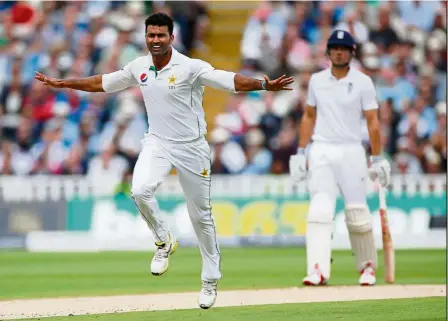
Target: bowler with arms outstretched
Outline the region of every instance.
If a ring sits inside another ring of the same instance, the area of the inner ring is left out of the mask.
[[[135,203],[155,238],[157,248],[151,263],[151,274],[158,276],[163,275],[168,269],[170,256],[176,250],[178,243],[164,219],[155,196],[156,190],[175,166],[185,195],[189,216],[198,239],[202,260],[202,287],[198,301],[200,307],[206,309],[214,305],[217,295],[217,282],[222,276],[220,269],[220,254],[212,212],[210,196],[211,182],[211,162],[210,149],[205,137],[206,133],[206,125],[202,103],[205,86],[235,92],[266,90],[272,91],[291,90],[288,85],[295,81],[290,77],[283,76],[271,81],[265,75],[264,80],[253,79],[237,73],[216,69],[202,60],[189,58],[175,50],[172,45],[174,39],[172,18],[162,13],[154,13],[145,20],[146,42],[149,53],[130,62],[119,71],[80,79],[54,79],[37,72],[35,78],[54,88],[68,88],[91,92],[103,92],[112,93],[134,86],[139,86],[142,92],[148,117],[149,129],[143,140],[143,146],[134,169],[131,192]]]

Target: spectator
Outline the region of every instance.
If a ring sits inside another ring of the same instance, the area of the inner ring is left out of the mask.
[[[28,118],[24,118],[22,117],[16,130],[16,141],[12,144],[11,149],[12,152],[11,157],[11,166],[12,174],[19,175],[26,175],[31,174],[34,168],[35,164],[35,160],[31,152],[31,149],[34,143],[32,133],[32,121]]]
[[[408,133],[411,128],[415,128],[417,135],[417,137],[425,139],[429,138],[435,131],[437,126],[436,117],[435,111],[433,107],[429,106],[427,101],[421,96],[418,96],[415,101],[412,107],[407,109],[407,110],[402,116],[401,120],[398,125],[398,131],[401,136]]]
[[[376,44],[380,49],[381,53],[390,52],[391,46],[400,42],[396,33],[390,24],[390,11],[389,6],[385,5],[381,5],[378,10],[378,27],[370,31],[370,37],[369,35],[370,40]]]
[[[286,22],[282,16],[277,12],[272,11],[272,7],[266,1],[256,10],[248,22],[244,31],[241,46],[243,59],[251,59],[258,61],[262,59],[265,52],[275,52],[281,47],[281,40],[285,31],[286,26]]]
[[[203,42],[205,34],[209,27],[209,21],[208,10],[205,1],[198,1],[172,2],[168,1],[163,3],[170,8],[175,21],[178,23],[181,34],[181,37],[186,53],[189,53],[193,48],[204,49],[204,45]]]
[[[116,146],[113,144],[109,144],[107,148],[99,155],[93,157],[89,164],[87,175],[91,180],[93,182],[101,182],[101,184],[107,183],[113,189],[121,180],[124,174],[129,168],[129,164],[125,157],[121,156],[117,152]]]
[[[69,154],[69,150],[62,140],[62,126],[63,124],[61,120],[55,118],[47,122],[44,127],[41,141],[34,144],[30,151],[31,154],[35,162],[31,173],[42,174],[61,174],[63,162],[65,161]]]
[[[273,157],[272,172],[278,174],[283,174],[289,172],[289,160],[290,156],[295,154],[297,149],[298,144],[297,137],[297,123],[296,118],[290,117],[284,119],[282,127],[277,135],[271,141],[270,146],[273,151]]]
[[[138,111],[139,107],[136,103],[133,98],[124,98],[119,107],[119,111],[115,113],[113,121],[106,124],[99,138],[99,145],[108,147],[111,144],[115,145],[116,152],[124,157],[128,161],[128,165],[132,167],[136,161],[141,148],[141,141],[147,128],[146,121]]]
[[[381,77],[382,81],[380,85],[378,85],[377,92],[380,101],[383,101],[389,98],[393,100],[394,109],[398,111],[403,110],[403,104],[407,101],[411,101],[415,99],[416,93],[415,87],[408,81],[399,75],[397,71],[390,69],[383,69]]]
[[[66,175],[79,175],[86,174],[86,172],[82,162],[85,155],[85,151],[81,145],[75,145],[69,150],[67,158],[62,162],[61,169],[61,174]]]
[[[4,89],[0,96],[0,116],[3,135],[6,139],[14,140],[15,132],[19,124],[21,115],[24,113],[24,97],[26,96],[27,86],[22,83],[20,72],[20,65],[15,63],[14,66],[11,81]]]
[[[424,31],[430,31],[433,27],[435,18],[437,13],[440,8],[440,3],[437,1],[400,1],[396,2],[400,15],[404,22],[409,26],[418,28]]]
[[[307,38],[312,45],[320,44],[324,44],[330,35],[332,31],[333,27],[334,7],[334,2],[318,2],[319,8],[315,21],[314,27],[308,30]]]
[[[361,44],[367,42],[369,39],[369,32],[367,28],[363,22],[358,19],[358,13],[355,11],[350,9],[344,12],[344,21],[340,22],[335,28],[336,29],[346,30],[347,31],[354,36],[356,43]]]
[[[398,149],[398,153],[394,156],[394,161],[392,164],[392,170],[391,168],[392,173],[409,174],[422,174],[422,169],[420,163],[417,157],[412,154],[412,148],[416,148],[411,145],[411,141],[406,137],[401,137],[398,141],[397,145]]]
[[[269,173],[272,161],[272,156],[270,151],[264,147],[265,141],[264,135],[260,129],[255,128],[248,131],[245,136],[245,142],[247,163],[246,167],[243,169],[242,174],[265,174]]]
[[[230,140],[231,135],[228,130],[218,127],[213,130],[210,135],[211,139],[210,141],[211,145],[211,160],[212,164],[211,168],[211,172],[215,174],[236,174],[241,172],[247,163],[246,157],[243,148],[237,143]]]

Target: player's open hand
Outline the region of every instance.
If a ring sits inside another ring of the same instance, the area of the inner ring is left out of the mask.
[[[271,91],[294,90],[293,89],[293,88],[287,86],[293,83],[294,81],[293,77],[286,77],[286,75],[282,75],[282,76],[278,78],[273,80],[269,80],[269,79],[265,74],[264,79],[266,82],[266,90]]]
[[[64,87],[63,80],[55,78],[50,78],[39,72],[35,71],[35,76],[34,78],[44,83],[44,85],[45,85],[56,88],[62,88]]]

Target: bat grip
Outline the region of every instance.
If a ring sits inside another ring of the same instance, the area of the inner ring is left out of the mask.
[[[386,190],[380,183],[379,186],[379,191],[378,189],[379,197],[379,201],[380,209],[386,210],[387,209],[386,202]]]

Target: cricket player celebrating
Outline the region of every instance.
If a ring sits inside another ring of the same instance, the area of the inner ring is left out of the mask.
[[[378,117],[378,107],[374,85],[370,77],[350,66],[350,62],[355,52],[355,43],[349,32],[337,30],[330,35],[327,44],[327,54],[332,63],[332,67],[312,75],[309,84],[306,109],[299,128],[299,147],[297,153],[290,158],[290,172],[294,181],[298,182],[306,179],[308,169],[308,187],[311,197],[308,216],[306,239],[307,247],[307,275],[302,282],[306,285],[325,285],[330,278],[331,238],[336,199],[339,190],[343,197],[345,205],[346,222],[352,249],[356,258],[357,269],[361,274],[359,281],[360,285],[372,285],[376,284],[375,271],[377,264],[377,254],[372,231],[372,218],[366,203],[366,184],[365,179],[368,173],[372,180],[378,179],[382,186],[388,185],[390,178],[390,164],[381,156],[380,129]],[[362,118],[363,114],[367,122],[371,148],[371,166],[368,171],[364,148],[361,143],[362,137]],[[313,142],[305,154],[305,150],[311,137]]]
[[[54,88],[68,88],[91,92],[116,92],[132,86],[140,86],[143,95],[148,117],[149,131],[142,141],[143,147],[134,169],[131,192],[136,205],[155,237],[157,248],[151,263],[151,271],[153,275],[162,275],[167,271],[169,264],[169,257],[177,248],[178,242],[163,219],[154,194],[157,188],[170,172],[173,166],[177,169],[179,180],[184,192],[190,218],[198,239],[203,262],[202,267],[202,287],[199,297],[199,307],[206,309],[212,307],[215,302],[217,294],[217,281],[222,277],[220,269],[220,253],[216,237],[215,226],[211,211],[210,192],[211,181],[210,176],[211,159],[209,146],[205,138],[206,126],[202,104],[204,85],[233,92],[264,90],[276,91],[292,89],[287,86],[293,82],[292,78],[283,76],[271,81],[267,77],[262,81],[230,72],[215,69],[208,63],[182,55],[173,48],[173,21],[167,14],[157,13],[148,17],[145,22],[146,32],[146,42],[149,53],[130,62],[120,71],[79,79],[61,79],[49,78],[37,71],[35,78]]]

